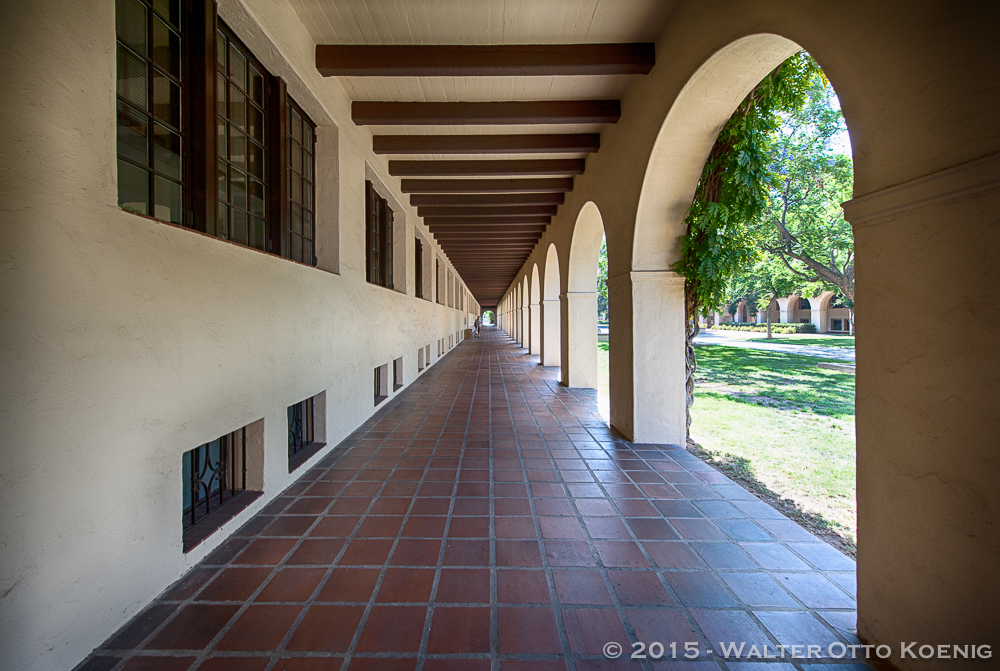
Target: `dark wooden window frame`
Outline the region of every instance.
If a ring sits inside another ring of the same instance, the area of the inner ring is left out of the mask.
[[[183,216],[166,219],[124,207],[122,209],[142,217],[187,228],[221,239],[227,239],[226,231],[219,226],[218,138],[218,78],[217,51],[219,30],[226,31],[263,75],[267,122],[264,131],[265,234],[263,243],[256,249],[294,260],[290,258],[288,190],[290,168],[286,134],[289,105],[294,105],[312,130],[311,172],[315,180],[315,124],[302,109],[287,93],[283,80],[270,74],[239,37],[219,19],[215,0],[175,0],[180,10],[181,66],[181,177],[180,182]],[[313,227],[315,232],[315,187],[313,182],[311,200]],[[315,250],[311,258],[295,262],[316,265]],[[250,245],[228,239],[228,242],[253,249]],[[153,141],[148,139],[149,155],[153,152]],[[148,8],[155,3],[139,0]],[[147,80],[151,96],[152,84]],[[122,178],[119,174],[119,191]]]
[[[415,296],[423,299],[423,242],[418,236],[415,240]]]
[[[394,212],[389,206],[387,199],[379,195],[371,180],[366,180],[365,187],[366,219],[366,278],[369,283],[390,289],[394,289],[393,267],[394,263]]]

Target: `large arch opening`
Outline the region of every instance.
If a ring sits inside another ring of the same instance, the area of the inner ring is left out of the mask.
[[[604,236],[604,223],[598,206],[592,201],[588,201],[581,209],[577,216],[572,235],[567,273],[567,290],[563,297],[563,320],[566,332],[562,354],[562,383],[567,387],[598,388],[597,327],[597,281],[599,254]]]
[[[540,321],[541,317],[541,295],[538,265],[536,263],[532,265],[530,284],[529,317],[530,324],[529,339],[529,354],[538,356],[541,351],[541,325]]]
[[[551,243],[547,250],[543,273],[544,277],[541,301],[541,365],[546,366],[561,366],[561,339],[560,274],[558,253],[555,244]]]
[[[530,293],[528,276],[526,273],[520,284],[520,300],[518,306],[520,317],[520,334],[519,343],[524,349],[529,349],[530,331],[530,323],[529,300]]]

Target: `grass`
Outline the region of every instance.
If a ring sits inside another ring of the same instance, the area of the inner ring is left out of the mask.
[[[778,335],[770,339],[764,338],[755,338],[748,341],[751,342],[761,342],[781,344],[851,348],[855,347],[854,336],[832,336],[824,334],[795,334],[793,335]]]
[[[609,342],[599,342],[597,355],[598,359],[598,395],[605,396],[609,396]]]
[[[854,409],[854,376],[850,373],[818,368],[816,358],[791,354],[718,346],[698,346],[695,402],[692,408],[692,437],[704,452],[701,456],[812,530],[826,536],[848,554],[854,554],[856,538],[856,494]]]
[[[697,346],[696,400],[692,408],[692,451],[796,521],[853,557],[856,553],[855,434],[854,425],[854,376],[849,373],[818,368],[819,359],[801,355],[713,345]],[[608,343],[598,343],[599,394],[608,395]]]

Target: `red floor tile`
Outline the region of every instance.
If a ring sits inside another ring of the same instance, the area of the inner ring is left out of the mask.
[[[243,651],[268,651],[276,649],[301,611],[301,606],[279,605],[251,605],[238,619],[214,648],[218,650]]]
[[[346,652],[353,638],[359,622],[364,612],[364,606],[337,606],[315,605],[309,609],[297,627],[286,647],[290,651],[333,652]]]
[[[362,652],[415,652],[419,650],[426,614],[426,608],[422,606],[373,606],[356,649]]]
[[[782,622],[821,627],[811,612],[795,608],[792,593],[816,607],[834,604],[851,618],[853,563],[746,493],[684,450],[670,446],[634,445],[617,439],[595,414],[594,395],[560,386],[558,368],[546,369],[494,329],[485,338],[458,346],[407,389],[386,403],[338,448],[273,501],[93,654],[91,666],[104,668],[126,655],[126,669],[187,669],[196,665],[190,650],[206,650],[200,670],[264,670],[276,654],[271,671],[318,671],[380,669],[547,671],[639,668],[633,659],[604,659],[602,645],[615,639],[628,649],[625,622],[642,642],[698,640],[688,623],[694,619],[708,637],[756,638],[764,635],[748,605],[735,601],[729,588],[736,574],[720,573],[732,556],[788,571],[781,585]],[[768,545],[738,544],[722,533],[722,517],[760,516]],[[715,668],[714,661],[684,662],[685,671]],[[649,661],[652,669],[676,669],[679,662]],[[146,646],[159,655],[129,654],[153,636]],[[838,571],[827,575],[811,566]]]
[[[488,653],[490,649],[490,608],[444,607],[438,606],[434,612],[427,647],[427,653]]]
[[[498,609],[499,653],[532,653],[536,654],[553,653],[558,654],[563,652],[563,647],[557,628],[554,612],[546,608],[533,608],[521,607],[515,608],[503,607]]]

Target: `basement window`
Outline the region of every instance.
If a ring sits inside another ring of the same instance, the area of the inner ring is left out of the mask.
[[[392,363],[393,369],[393,393],[403,387],[403,360],[401,356],[400,358],[394,359]]]
[[[324,438],[325,430],[325,392],[306,399],[287,408],[288,437],[288,473],[293,472],[325,446]]]
[[[182,454],[183,500],[183,551],[188,552],[243,510],[260,495],[259,487],[248,486],[261,479],[248,471],[248,464],[258,452],[262,458],[263,420],[258,421]]]
[[[378,405],[388,398],[389,393],[388,388],[388,364],[384,364],[374,369],[374,405]]]
[[[425,367],[424,354],[424,348],[422,347],[417,350],[417,367],[418,373],[422,371]]]

